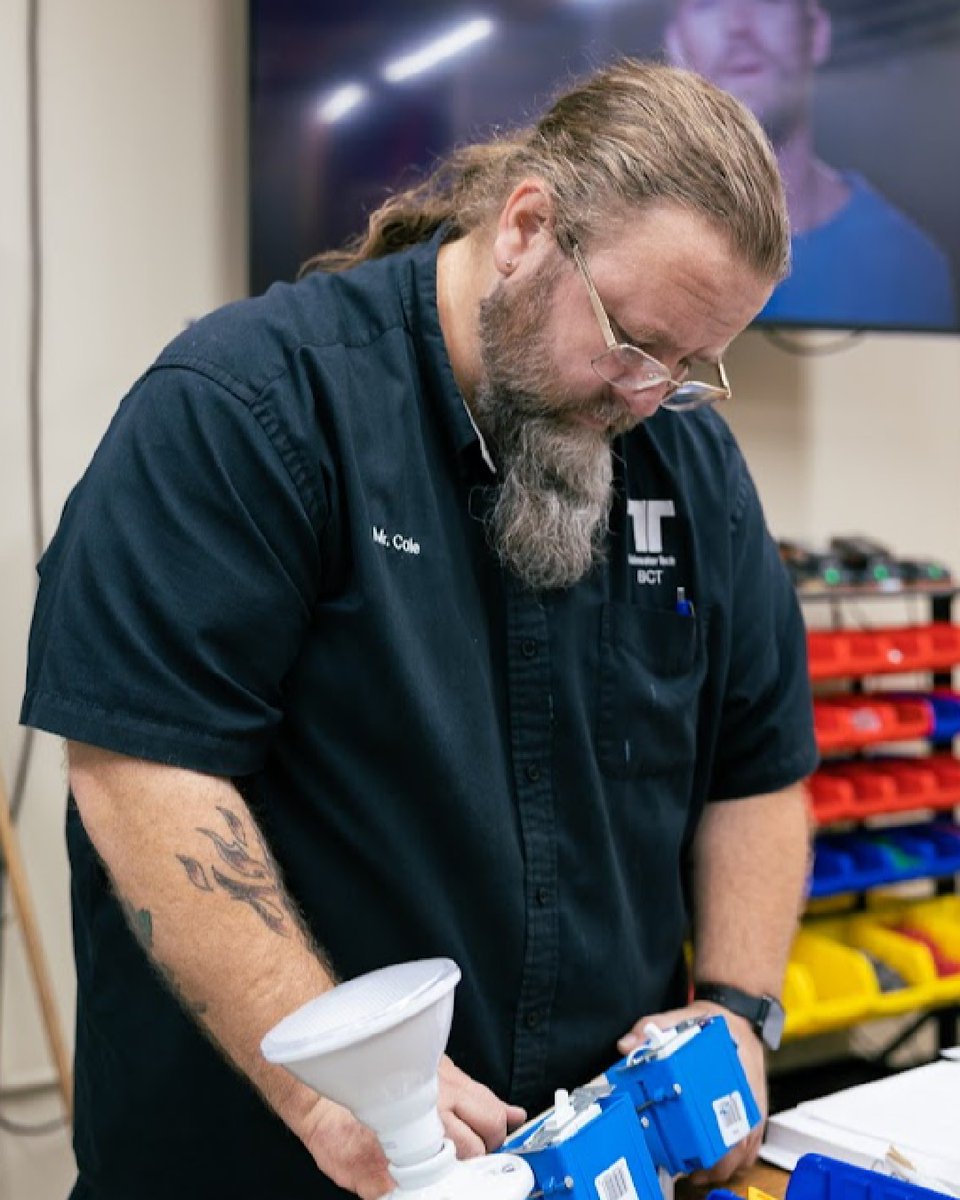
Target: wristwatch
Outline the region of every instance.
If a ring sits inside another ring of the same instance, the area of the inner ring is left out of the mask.
[[[715,1003],[748,1020],[763,1043],[773,1051],[780,1045],[785,1019],[784,1008],[777,998],[768,994],[757,996],[726,984],[707,982],[700,982],[695,985],[694,999]]]

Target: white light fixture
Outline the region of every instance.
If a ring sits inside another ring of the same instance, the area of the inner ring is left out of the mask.
[[[396,1200],[525,1200],[535,1184],[530,1166],[519,1157],[502,1153],[458,1162],[452,1143],[446,1137],[437,1109],[439,1064],[449,1033],[453,1009],[453,991],[460,978],[460,969],[452,960],[440,958],[399,964],[369,973],[330,990],[283,1019],[264,1038],[260,1046],[266,1060],[283,1066],[320,1094],[344,1106],[375,1132],[390,1163],[390,1172],[399,1186],[389,1195]]]
[[[393,83],[401,82],[427,71],[441,62],[458,54],[472,45],[488,37],[495,30],[494,22],[488,18],[475,18],[455,28],[447,34],[427,43],[418,50],[389,62],[382,70],[382,77],[387,81]]]
[[[369,93],[366,87],[357,83],[349,83],[337,88],[318,103],[316,110],[317,117],[322,123],[333,124],[341,119],[364,102]]]

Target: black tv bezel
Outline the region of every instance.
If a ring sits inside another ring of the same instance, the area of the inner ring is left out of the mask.
[[[940,338],[960,335],[960,271],[955,270],[954,279],[958,308],[957,325],[953,327],[908,324],[901,322],[894,324],[839,322],[757,317],[749,326],[751,330],[788,333],[846,333],[858,336],[869,334],[926,336]],[[250,296],[258,294],[280,279],[263,281],[255,278],[255,245],[253,211],[254,206],[253,185],[255,169],[252,131],[255,82],[255,65],[257,60],[255,6],[265,0],[247,0],[246,7],[247,31],[246,93],[247,165],[247,291]],[[303,261],[326,247],[318,246],[305,251]]]

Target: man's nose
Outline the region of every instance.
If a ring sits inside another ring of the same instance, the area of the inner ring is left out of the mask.
[[[618,395],[632,416],[643,418],[651,416],[674,387],[669,383],[660,383],[638,390],[619,391]]]

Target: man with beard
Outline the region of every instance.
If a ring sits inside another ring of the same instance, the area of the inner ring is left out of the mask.
[[[815,765],[802,624],[743,459],[711,404],[731,394],[722,356],[786,270],[789,232],[776,162],[755,120],[740,104],[694,75],[624,60],[561,97],[534,127],[458,151],[420,186],[387,202],[356,246],[321,256],[301,281],[215,313],[180,335],[131,390],[72,498],[41,566],[23,719],[69,739],[69,825],[78,969],[77,1198],[379,1196],[391,1185],[371,1132],[260,1058],[259,1041],[274,1022],[335,982],[391,962],[447,954],[464,970],[439,1094],[443,1123],[462,1156],[485,1152],[562,1086],[584,1082],[639,1039],[646,1018],[724,1012],[763,1105],[763,1039],[776,1041],[777,997],[804,884],[807,830],[799,782]],[[732,1149],[717,1178],[756,1153],[756,1134]],[[682,945],[692,937],[693,999]]]
[[[860,173],[832,168],[815,153],[812,119],[814,71],[830,57],[831,20],[818,0],[671,0],[671,16],[663,40],[670,61],[697,71],[741,100],[760,120],[775,149],[787,195],[793,238],[793,269],[762,312],[765,319],[828,325],[955,328],[957,317],[952,274],[947,256],[916,223],[881,196]]]

